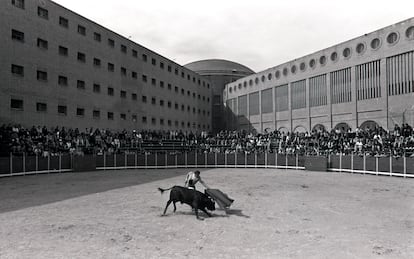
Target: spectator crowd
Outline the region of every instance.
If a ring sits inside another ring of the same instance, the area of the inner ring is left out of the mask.
[[[125,130],[118,132],[102,129],[94,129],[90,128],[83,131],[61,127],[50,128],[37,126],[26,128],[19,125],[1,125],[0,130],[0,156],[7,156],[13,154],[41,155],[46,156],[50,154],[55,155],[60,153],[83,154],[92,154],[134,152],[172,151],[177,152],[195,150],[199,152],[218,152],[223,153],[244,152],[248,153],[263,152],[276,152],[282,154],[321,155],[334,154],[351,154],[379,156],[414,156],[414,132],[412,127],[407,124],[400,126],[396,124],[393,130],[387,131],[380,127],[362,130],[358,128],[354,131],[349,130],[344,132],[338,129],[334,129],[330,131],[316,131],[303,133],[274,131],[262,133],[252,133],[241,131],[222,131],[214,135],[205,132],[159,131],[129,131]]]

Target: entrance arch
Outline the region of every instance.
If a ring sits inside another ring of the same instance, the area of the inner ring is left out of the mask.
[[[322,132],[326,130],[325,126],[321,124],[317,124],[313,127],[312,131],[318,132]]]
[[[289,132],[287,128],[285,127],[281,127],[277,130],[280,132],[287,133]]]
[[[347,123],[341,122],[343,123],[338,123],[334,128],[335,130],[339,129],[342,132],[347,132],[350,128],[350,127]]]
[[[379,125],[379,124],[374,121],[370,120],[364,122],[360,125],[360,129],[365,131],[366,130],[372,130],[380,126]]]
[[[307,129],[303,126],[299,125],[295,127],[294,132],[297,133],[303,133],[307,132]]]

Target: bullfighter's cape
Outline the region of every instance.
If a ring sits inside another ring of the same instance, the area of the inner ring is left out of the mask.
[[[217,189],[206,189],[205,191],[207,195],[211,197],[212,199],[216,201],[220,208],[224,210],[228,209],[234,201],[234,200],[229,197],[224,193]]]

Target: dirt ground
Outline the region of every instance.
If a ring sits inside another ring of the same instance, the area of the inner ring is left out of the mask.
[[[173,213],[172,204],[164,218],[160,216],[168,199],[168,193],[161,195],[157,188],[183,184],[186,169],[168,170],[133,170],[41,175],[7,178],[0,178],[0,258],[253,258],[414,258],[414,180],[394,177],[268,169],[224,169],[202,170],[202,177],[211,187],[220,189],[235,200],[227,215],[221,210],[214,211],[210,219],[203,212],[199,213],[205,220],[197,220],[189,206],[177,204],[177,212]]]

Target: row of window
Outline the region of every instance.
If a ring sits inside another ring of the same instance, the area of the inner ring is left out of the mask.
[[[280,75],[286,76],[290,73],[295,75],[297,73],[298,69],[302,72],[306,70],[307,66],[306,62],[301,62],[299,66],[293,65],[290,68],[290,70],[286,67],[281,70],[277,70],[274,74],[270,73],[266,76],[262,75],[260,79],[257,77],[244,82],[229,88],[229,92],[236,91],[237,87],[241,90],[242,86],[247,87],[247,85],[251,86],[254,84],[258,85],[260,81],[264,82],[267,80],[272,80],[274,76],[277,80],[282,76]],[[328,59],[325,55],[321,55],[318,60],[312,59],[309,61],[308,66],[313,69],[315,68],[317,63],[318,63],[322,66],[326,65]],[[387,43],[391,46],[396,44],[399,40],[400,36],[398,32],[390,32],[385,39]],[[382,40],[379,38],[375,38],[370,41],[370,46],[372,50],[378,50],[382,44]],[[365,43],[361,42],[356,45],[355,50],[358,55],[363,55],[367,48]],[[414,26],[409,26],[405,31],[405,37],[409,40],[414,40]],[[342,50],[342,57],[345,59],[349,59],[352,55],[352,48],[347,47]],[[339,53],[335,51],[330,54],[330,60],[333,62],[337,62],[339,59]]]
[[[204,87],[210,88],[210,84],[197,78],[187,73],[187,80],[192,81],[192,82]],[[161,61],[157,62],[156,58],[151,58],[151,64],[156,67],[158,64],[160,69],[165,69],[166,66],[168,72],[172,72],[172,66],[170,65],[165,66],[165,63]],[[44,19],[49,20],[49,11],[46,9],[39,6],[37,10],[38,16]],[[60,16],[59,19],[59,26],[68,29],[70,25],[69,21],[67,18]],[[12,5],[22,9],[26,8],[25,7],[25,0],[11,0]],[[83,36],[87,36],[87,31],[86,27],[78,24],[77,27],[77,33]],[[102,42],[102,35],[97,32],[93,32],[93,37],[94,41],[98,42]],[[115,48],[115,40],[108,37],[107,41],[107,45],[111,48]],[[126,54],[128,53],[128,48],[125,44],[120,44],[120,49],[121,53]],[[138,58],[138,51],[134,49],[131,49],[132,57]],[[149,59],[147,55],[143,53],[141,57],[143,62],[148,62]],[[179,69],[176,67],[174,70],[175,75],[180,75]],[[184,78],[186,77],[185,72],[181,71],[181,77]],[[23,37],[24,40],[24,34]]]
[[[11,64],[11,73],[17,76],[24,77],[24,67],[16,64]],[[45,82],[49,81],[48,80],[48,74],[46,71],[36,70],[37,80]],[[58,79],[58,85],[63,86],[68,86],[69,82],[68,77],[59,74]],[[86,90],[86,85],[85,81],[81,80],[77,80],[76,83],[78,89],[82,90]],[[208,97],[202,96],[193,92],[192,95],[194,99],[197,98],[200,100],[210,102],[210,98]],[[93,92],[97,93],[101,93],[101,85],[97,83],[93,83]],[[114,97],[114,88],[108,86],[107,90],[107,94]],[[126,98],[126,91],[122,90],[121,89],[120,94],[120,98]],[[135,93],[131,94],[133,100],[137,100],[137,97]],[[191,91],[187,90],[187,96],[191,97]],[[178,93],[179,91],[179,87],[175,86],[175,92]],[[185,96],[185,91],[182,87],[181,94]],[[165,87],[164,86],[164,82],[160,81],[161,88]],[[171,84],[168,84],[168,90],[172,90]]]
[[[24,105],[23,100],[11,98],[10,103],[10,107],[12,110],[16,110],[20,111],[24,110]],[[57,114],[61,116],[68,116],[68,107],[65,105],[57,105]],[[36,111],[42,113],[48,112],[48,107],[47,103],[37,102],[36,105]],[[81,117],[85,117],[85,108],[76,107],[76,116]],[[101,111],[96,109],[97,110],[92,110],[92,119],[101,119]],[[114,120],[114,112],[107,112],[105,117],[109,120]],[[119,120],[127,120],[127,115],[124,113],[119,113]],[[132,114],[130,119],[134,122],[137,122],[138,118],[137,114]],[[140,121],[144,124],[148,123],[147,116],[142,116]],[[198,128],[208,129],[211,126],[203,124],[204,125],[198,124]],[[156,125],[157,123],[156,118],[152,117],[151,120],[151,124]],[[159,120],[159,125],[165,125],[165,121],[162,117]],[[167,119],[167,125],[172,127],[172,121]],[[185,128],[185,123],[183,120],[180,125]],[[191,127],[191,123],[187,121],[187,127],[189,128]],[[175,126],[179,127],[179,123],[176,119]],[[196,127],[196,123],[194,122],[192,123],[194,129]]]

